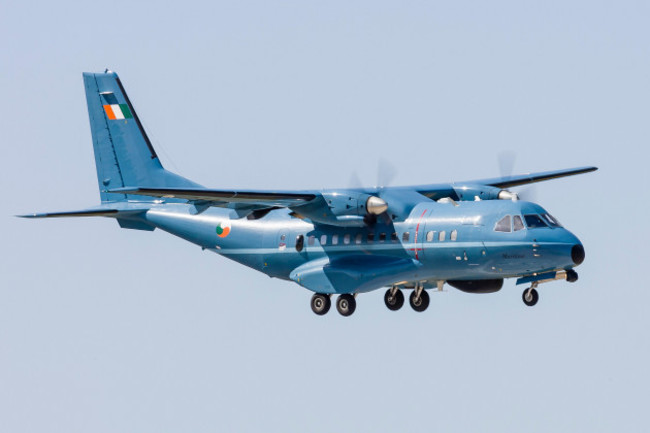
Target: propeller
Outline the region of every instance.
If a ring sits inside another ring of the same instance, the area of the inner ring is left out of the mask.
[[[501,177],[505,178],[506,180],[512,177],[517,156],[516,152],[511,150],[508,150],[498,153],[498,163]],[[530,185],[512,192],[517,195],[517,199],[526,201],[535,202],[537,197],[537,189],[536,185]]]
[[[379,159],[377,169],[377,187],[381,189],[391,185],[396,177],[397,173],[397,169],[389,160],[382,157]]]
[[[385,222],[388,224],[392,221],[387,213],[388,205],[384,199],[373,195],[368,200],[366,204],[367,213],[364,217],[364,222],[370,226],[376,224],[378,217],[382,217]],[[383,189],[389,186],[395,179],[397,172],[396,168],[388,159],[380,158],[377,164],[377,181],[376,186],[379,195]],[[353,172],[350,176],[349,181],[349,188],[356,190],[364,190],[363,185],[357,172]]]

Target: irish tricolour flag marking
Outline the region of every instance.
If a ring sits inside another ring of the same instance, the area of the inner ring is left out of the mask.
[[[112,104],[110,105],[105,105],[103,106],[105,110],[107,117],[112,120],[121,119],[128,119],[133,118],[132,114],[127,104]]]
[[[230,221],[226,221],[219,223],[219,224],[216,228],[216,233],[220,238],[224,238],[227,237],[231,230],[231,225]]]

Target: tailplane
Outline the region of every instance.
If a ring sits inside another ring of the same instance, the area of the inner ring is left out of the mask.
[[[102,203],[117,202],[131,200],[143,200],[143,196],[130,196],[126,194],[110,193],[105,191],[123,187],[136,186],[167,187],[200,187],[200,185],[164,169],[117,74],[108,70],[104,73],[84,73],[83,76],[88,108],[100,194]]]

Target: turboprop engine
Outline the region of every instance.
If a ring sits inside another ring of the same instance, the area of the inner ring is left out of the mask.
[[[362,226],[375,221],[377,216],[383,214],[388,208],[387,202],[383,199],[374,195],[363,193],[345,192],[347,193],[335,192],[323,192],[320,198],[304,205],[292,207],[295,216],[303,218],[308,218],[317,223],[330,224],[341,226]]]
[[[497,199],[504,200],[518,200],[518,195],[510,191],[496,187],[494,187],[483,185],[454,185],[453,189],[456,194],[459,201],[472,201],[477,199],[484,200],[493,200]]]

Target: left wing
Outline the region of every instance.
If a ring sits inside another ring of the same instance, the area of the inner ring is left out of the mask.
[[[582,167],[567,169],[518,175],[487,179],[472,181],[467,183],[478,183],[496,187],[505,188],[513,187],[570,176],[592,172],[597,170],[597,167],[589,166],[585,167]]]
[[[432,199],[436,200],[443,197],[450,197],[456,200],[473,200],[477,195],[482,199],[512,198],[513,194],[505,190],[506,188],[520,186],[528,184],[596,171],[598,167],[588,166],[559,170],[533,173],[493,178],[456,182],[444,184],[435,184],[423,185],[412,187],[418,192]]]

